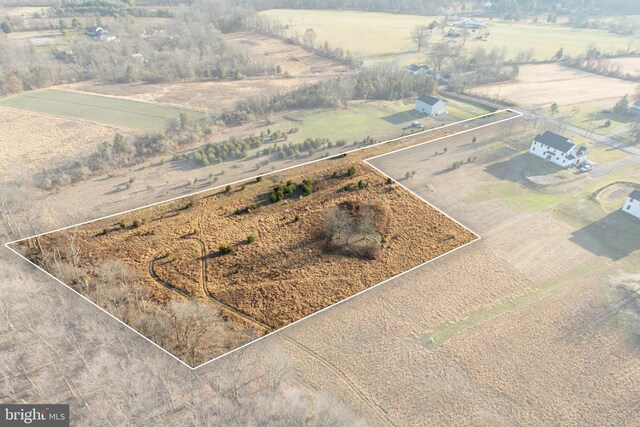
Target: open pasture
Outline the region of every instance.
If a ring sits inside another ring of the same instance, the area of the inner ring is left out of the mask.
[[[513,81],[482,86],[472,89],[472,93],[494,99],[504,100],[526,108],[535,109],[548,109],[552,103],[557,103],[559,107],[577,104],[596,102],[604,108],[610,108],[624,95],[633,93],[636,85],[632,82],[598,75],[570,68],[557,64],[522,65],[517,80]]]
[[[25,110],[44,113],[74,119],[84,120],[114,126],[147,131],[158,131],[164,129],[167,120],[177,118],[181,112],[187,113],[194,119],[200,119],[205,117],[204,113],[193,110],[182,109],[173,107],[101,96],[91,95],[51,89],[26,92],[22,94],[0,99],[0,106],[5,106]]]

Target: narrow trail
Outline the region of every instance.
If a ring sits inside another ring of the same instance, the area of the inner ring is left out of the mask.
[[[369,409],[369,413],[374,415],[377,421],[379,421],[381,425],[392,426],[396,425],[389,419],[385,410],[363,392],[341,369],[331,362],[324,358],[314,351],[298,341],[290,337],[286,333],[281,335],[286,341],[292,344],[309,356],[328,369],[345,383],[348,387],[365,405]]]
[[[201,284],[203,292],[209,301],[228,314],[242,319],[264,333],[268,333],[278,328],[267,324],[215,298],[207,287],[207,265],[208,253],[205,242],[200,238],[196,236],[183,237],[187,240],[192,240],[198,243],[200,247],[201,269]],[[184,298],[190,299],[194,297],[181,289],[161,279],[155,272],[155,264],[160,257],[156,256],[149,262],[148,271],[152,279],[166,288],[177,293]],[[200,236],[203,234],[202,219],[202,213],[197,219]]]

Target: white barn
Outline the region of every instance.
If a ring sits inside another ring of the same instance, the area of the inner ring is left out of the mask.
[[[423,113],[429,116],[435,116],[446,113],[445,104],[443,100],[429,95],[421,95],[416,102],[415,110]]]
[[[621,210],[640,219],[640,190],[634,190],[630,195],[627,201]]]
[[[583,145],[575,145],[571,139],[546,130],[546,132],[536,136],[533,141],[529,151],[530,153],[564,168],[581,165],[587,162],[587,147]]]

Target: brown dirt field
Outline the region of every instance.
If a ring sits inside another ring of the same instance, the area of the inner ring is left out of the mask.
[[[599,101],[614,103],[626,94],[633,94],[636,84],[628,81],[598,75],[570,68],[557,64],[521,65],[517,81],[481,86],[471,90],[472,93],[481,96],[506,100],[520,106],[531,108],[546,108],[555,102],[563,105],[567,105]]]
[[[233,81],[193,82],[157,84],[134,83],[128,84],[80,83],[58,87],[58,89],[90,93],[138,101],[167,104],[175,106],[203,110],[221,110],[233,108],[237,102],[255,96],[282,91],[287,91],[300,86],[316,83],[320,77],[311,77],[273,78],[255,78]]]
[[[107,140],[111,140],[117,131],[126,136],[132,132],[113,127],[83,121],[62,118],[42,113],[32,112],[4,107],[0,107],[0,178],[7,179],[9,171],[13,174],[38,172],[46,168],[61,164],[66,160],[92,152],[98,144]]]
[[[253,319],[257,327],[280,328],[473,240],[475,235],[395,184],[387,184],[386,178],[362,163],[356,163],[359,172],[351,178],[344,173],[337,178],[331,178],[334,169],[320,169],[301,177],[296,170],[247,184],[244,191],[237,186],[230,194],[218,189],[197,196],[151,207],[78,227],[73,229],[87,266],[109,260],[121,260],[140,273],[139,285],[150,289],[159,303],[181,296],[163,285],[157,279],[187,294],[226,305],[232,322],[239,321],[234,315]],[[378,206],[376,217],[384,219],[376,227],[383,239],[379,255],[372,260],[325,250],[325,240],[321,237],[329,208],[348,202]],[[303,198],[300,190],[277,204],[264,199],[275,184],[291,179],[299,183],[305,177],[314,183],[314,193]],[[65,243],[66,231],[40,237],[40,245],[50,250]],[[232,254],[221,255],[217,250],[220,244],[231,244],[236,248]],[[364,188],[345,191],[341,189],[348,183],[356,184],[360,179],[368,185]],[[254,212],[238,214],[234,211],[255,203],[259,206]],[[129,226],[135,220],[145,220],[139,228]],[[256,242],[250,244],[245,241],[250,234],[256,235]],[[118,226],[120,220],[128,225],[124,230]],[[27,242],[20,246],[27,251]],[[186,207],[190,199],[193,207]]]
[[[322,74],[346,72],[349,71],[348,67],[318,56],[298,46],[290,44],[278,39],[251,32],[237,32],[226,35],[227,40],[235,42],[247,48],[264,57],[265,61],[274,65],[280,65],[283,73],[287,72],[292,75],[305,75],[318,73]]]
[[[627,74],[638,76],[640,76],[640,57],[622,57],[618,58],[614,58],[605,60],[605,63],[609,64],[614,67],[620,67],[620,71]]]

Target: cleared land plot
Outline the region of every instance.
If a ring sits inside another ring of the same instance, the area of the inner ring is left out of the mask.
[[[640,77],[640,56],[636,57],[622,57],[618,58],[606,59],[604,62],[615,68],[618,67],[621,72],[634,76]]]
[[[563,106],[597,101],[605,108],[609,108],[623,96],[634,92],[636,83],[627,81],[593,74],[555,64],[522,65],[517,81],[483,86],[471,90],[474,94],[508,101],[527,108],[547,108],[554,103]]]
[[[34,112],[0,106],[0,178],[8,178],[9,171],[18,173],[22,171],[35,172],[64,163],[68,159],[92,152],[99,143],[108,140],[112,140],[115,133],[120,132],[127,136],[127,131],[118,128]]]
[[[290,44],[278,39],[251,32],[234,32],[226,35],[226,39],[234,42],[248,49],[252,52],[264,58],[265,62],[270,64],[274,67],[280,65],[282,73],[289,73],[290,75],[307,74],[329,74],[350,71],[347,67],[331,60],[320,57],[298,46]],[[272,68],[269,72],[274,72]]]
[[[234,188],[229,192],[217,190],[76,227],[72,230],[75,241],[86,258],[80,263],[90,277],[96,275],[96,265],[120,260],[137,273],[133,286],[149,294],[153,304],[161,306],[183,297],[203,300],[228,323],[228,348],[200,349],[194,364],[199,364],[251,340],[246,336],[268,333],[334,304],[371,286],[474,240],[476,236],[466,229],[365,165],[333,160],[322,164],[331,168],[311,171],[301,177],[297,170]],[[47,260],[47,255],[68,245],[68,232],[59,232],[39,237],[44,252],[35,249],[36,240],[23,241],[19,247],[29,258],[55,274],[61,271]],[[271,195],[276,187],[287,190],[291,179],[292,192],[282,200],[274,203]],[[303,179],[310,179],[313,192],[305,197],[301,184]],[[83,294],[90,289],[72,281],[70,285]],[[233,246],[233,252],[225,254],[220,245]],[[347,174],[348,167],[355,167],[355,174]]]
[[[366,62],[384,61],[393,59],[412,45],[411,32],[417,25],[428,25],[435,17],[347,11],[299,10],[279,9],[265,11],[261,13],[290,26],[292,33],[297,32],[301,35],[309,28],[313,28],[317,35],[317,40],[322,43],[326,41],[334,47],[340,47],[353,53],[361,55]]]
[[[65,41],[60,31],[58,30],[44,30],[40,31],[32,31],[14,32],[7,35],[9,39],[19,41],[28,42],[38,47],[48,47]]]
[[[0,99],[0,106],[4,106],[26,110],[40,112],[75,119],[79,119],[121,127],[150,131],[158,131],[164,129],[167,120],[177,118],[181,112],[187,113],[194,119],[204,118],[205,114],[197,111],[107,97],[49,89],[28,92],[18,95]]]
[[[87,93],[92,93],[135,101],[152,102],[171,105],[180,107],[214,111],[234,108],[237,102],[256,96],[260,96],[271,93],[285,92],[300,86],[318,82],[319,77],[268,78],[252,78],[247,80],[148,84],[142,83],[121,84],[81,83],[64,86],[64,90]]]

